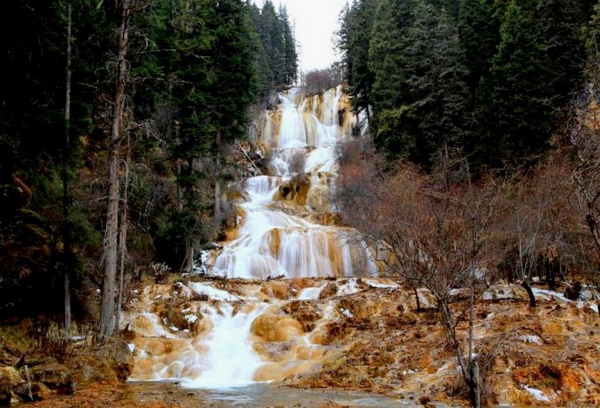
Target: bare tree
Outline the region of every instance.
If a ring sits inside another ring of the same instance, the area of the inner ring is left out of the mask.
[[[338,62],[329,67],[324,69],[317,69],[310,71],[303,75],[303,83],[305,94],[312,95],[322,93],[343,83],[344,81],[344,75],[342,67]]]
[[[571,173],[572,165],[564,159],[566,154],[564,150],[558,149],[526,174],[514,173],[509,182],[510,187],[506,189],[505,200],[507,210],[502,234],[505,238],[505,252],[513,256],[505,258],[506,269],[510,270],[509,279],[515,279],[525,288],[529,295],[531,308],[536,306],[535,298],[530,284],[533,276],[545,277],[548,285],[553,289],[555,288],[555,277],[562,267],[562,261],[570,250],[568,238],[577,228],[573,215],[576,211],[572,202],[573,186],[565,175]]]
[[[462,376],[468,388],[474,406],[481,406],[481,389],[472,331],[473,308],[475,299],[474,286],[485,265],[483,254],[488,237],[489,228],[500,210],[501,200],[501,187],[491,178],[475,185],[469,183],[450,184],[446,175],[439,177],[424,174],[408,163],[385,164],[392,169],[387,171],[372,159],[366,166],[356,162],[343,166],[340,179],[338,202],[344,220],[359,229],[373,245],[377,245],[385,256],[381,259],[388,271],[404,278],[414,287],[424,287],[430,291],[436,300],[440,315],[440,320],[449,344],[455,353]],[[451,306],[452,289],[466,287],[471,291],[470,335],[465,339],[460,337],[457,328],[456,312]]]

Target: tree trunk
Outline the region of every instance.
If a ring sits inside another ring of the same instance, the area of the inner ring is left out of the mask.
[[[121,0],[121,20],[118,32],[118,48],[117,77],[115,87],[115,98],[114,102],[110,141],[109,161],[108,200],[103,256],[104,260],[101,307],[100,314],[99,341],[103,342],[115,332],[115,322],[116,304],[115,289],[118,257],[119,211],[119,202],[120,198],[119,189],[119,164],[120,156],[119,147],[121,138],[125,95],[125,84],[128,72],[126,59],[128,47],[128,42],[130,11],[129,0]]]
[[[469,336],[469,356],[465,357],[461,347],[461,343],[457,337],[456,333],[456,329],[448,303],[445,299],[437,297],[438,307],[442,315],[442,323],[448,342],[454,351],[457,358],[461,374],[468,389],[472,405],[477,408],[481,407],[481,396],[479,384],[479,374],[477,365],[471,353],[473,353],[472,342],[472,332]],[[473,319],[474,317],[469,318]]]
[[[217,151],[215,165],[215,181],[214,204],[214,218],[215,222],[220,222],[221,216],[221,186],[220,171],[220,167],[221,153],[220,155],[221,147],[221,135],[220,131],[217,131],[216,140],[216,149]]]
[[[416,309],[417,313],[420,313],[422,309],[421,310],[421,305],[417,287],[416,286],[412,286],[412,288],[414,292],[416,303]]]
[[[530,305],[531,308],[535,308],[537,306],[536,304],[536,300],[532,290],[529,284],[525,280],[521,282],[521,286],[525,289],[529,297],[529,301]]]
[[[186,242],[186,251],[182,272],[188,273],[192,272],[193,268],[193,258],[194,254],[193,247],[193,239],[190,237]]]
[[[118,247],[119,269],[119,286],[117,306],[116,323],[115,325],[118,331],[120,323],[120,318],[123,300],[124,280],[124,276],[125,264],[128,256],[127,251],[128,218],[128,199],[129,177],[129,166],[131,161],[130,152],[130,140],[128,136],[127,141],[125,167],[125,171],[123,185],[122,201],[120,223],[119,242]]]
[[[482,403],[481,398],[480,382],[479,367],[476,359],[470,362],[469,372],[470,374],[470,379],[468,382],[469,391],[471,402],[474,408],[480,408]]]
[[[481,408],[481,392],[478,361],[475,356],[474,333],[475,308],[474,304],[475,302],[474,289],[471,285],[470,292],[469,334],[468,344],[469,354],[469,378],[467,382],[472,403],[475,408]]]
[[[63,237],[64,299],[64,331],[65,337],[70,337],[71,333],[71,301],[70,278],[72,271],[72,257],[71,230],[69,222],[70,204],[69,181],[68,169],[70,153],[70,120],[71,98],[71,82],[72,74],[71,70],[72,38],[72,5],[69,3],[67,14],[67,38],[66,61],[65,96],[65,110],[64,114],[65,124],[65,142],[63,156],[62,183],[63,181],[63,227],[62,231]]]

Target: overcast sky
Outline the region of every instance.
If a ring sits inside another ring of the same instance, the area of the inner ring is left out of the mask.
[[[295,25],[295,31],[296,39],[300,44],[299,54],[300,58],[300,68],[304,72],[319,68],[326,68],[337,59],[332,40],[334,31],[338,30],[338,19],[340,12],[348,0],[271,0],[278,11],[280,4],[286,6],[291,24]],[[264,5],[264,0],[253,0],[260,8]]]

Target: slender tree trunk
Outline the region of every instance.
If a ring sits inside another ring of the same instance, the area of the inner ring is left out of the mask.
[[[186,252],[183,266],[182,271],[185,272],[191,272],[193,268],[193,258],[194,254],[193,247],[193,241],[192,237],[188,237],[186,241]]]
[[[214,215],[214,221],[219,222],[221,218],[221,181],[220,177],[221,145],[221,135],[220,131],[217,131],[216,140],[216,149],[217,151],[215,165],[216,170],[215,173],[215,178]]]
[[[119,211],[119,202],[120,198],[119,189],[119,165],[120,155],[119,148],[122,132],[125,92],[125,84],[128,71],[126,57],[127,58],[130,11],[130,0],[121,0],[121,20],[118,33],[118,51],[117,74],[110,140],[108,194],[108,201],[106,227],[104,241],[104,268],[100,316],[99,341],[104,342],[109,337],[114,334],[115,328],[116,303],[115,290],[118,257]]]
[[[119,267],[119,286],[117,306],[116,321],[115,325],[118,331],[120,323],[120,318],[123,300],[124,280],[124,273],[126,261],[128,256],[127,251],[128,218],[128,199],[129,177],[129,166],[131,162],[130,138],[127,137],[126,155],[125,164],[125,170],[122,194],[121,216],[119,220],[120,225],[118,249]]]
[[[416,307],[417,313],[420,313],[422,309],[421,310],[421,305],[417,287],[416,286],[412,286],[412,288],[414,292],[416,303]]]
[[[62,176],[63,188],[63,259],[66,261],[63,263],[64,271],[64,331],[65,337],[70,337],[71,333],[71,298],[70,279],[72,272],[72,254],[71,229],[69,224],[70,200],[69,184],[68,165],[70,154],[70,120],[71,98],[71,82],[72,74],[71,69],[72,47],[72,5],[69,3],[67,14],[67,38],[66,61],[65,100],[65,141],[63,157],[63,172]]]
[[[438,307],[442,315],[442,322],[447,339],[456,355],[460,370],[464,381],[469,390],[472,405],[477,408],[481,406],[479,387],[477,381],[479,375],[477,366],[473,362],[472,354],[465,358],[459,339],[457,338],[456,329],[448,303],[445,299],[438,298]],[[469,344],[469,353],[473,352],[471,344]]]
[[[472,403],[475,408],[481,408],[481,391],[479,373],[479,368],[477,358],[475,357],[474,336],[474,325],[475,315],[474,311],[475,307],[474,289],[471,284],[470,293],[470,303],[469,326],[469,338],[468,342],[469,354],[469,379],[468,384]]]

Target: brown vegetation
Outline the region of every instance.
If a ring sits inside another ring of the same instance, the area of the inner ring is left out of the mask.
[[[477,357],[470,357],[473,347],[473,332],[461,340],[457,334],[458,321],[467,320],[472,330],[474,317],[473,304],[482,288],[499,280],[520,283],[527,291],[531,307],[536,307],[536,299],[530,287],[532,280],[542,280],[554,289],[559,280],[575,282],[581,280],[594,292],[596,274],[587,272],[597,268],[599,250],[596,203],[599,189],[592,180],[599,175],[590,169],[592,159],[588,157],[586,171],[574,170],[567,158],[567,149],[558,149],[535,167],[502,175],[481,175],[474,181],[465,166],[466,161],[445,151],[432,171],[425,172],[405,161],[389,162],[368,151],[358,151],[359,144],[354,144],[342,152],[342,167],[338,185],[337,201],[344,222],[358,229],[377,252],[379,262],[390,276],[401,276],[414,290],[418,309],[420,309],[417,288],[425,287],[434,295],[449,347],[455,352],[462,376],[470,391],[473,404],[479,406],[487,386],[480,372],[488,363],[480,353]],[[470,311],[458,310],[451,304],[450,292],[459,288],[470,291]],[[583,213],[577,210],[575,194],[585,198]],[[580,160],[583,153],[597,160],[598,155],[579,146]],[[585,219],[593,240],[582,226]]]

